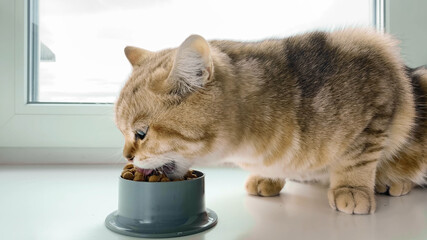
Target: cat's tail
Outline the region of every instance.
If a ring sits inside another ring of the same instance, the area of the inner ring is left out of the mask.
[[[406,67],[407,75],[410,77],[414,92],[417,111],[427,111],[427,65],[426,65],[415,68],[412,68]]]
[[[427,65],[423,65],[416,68],[411,68],[406,66],[406,70],[408,75],[412,80],[413,83],[415,83],[415,85],[419,84],[423,91],[426,91],[427,89]]]
[[[411,79],[412,84],[415,97],[415,101],[417,121],[418,129],[416,129],[422,133],[420,133],[419,144],[423,145],[422,151],[426,151],[421,154],[421,160],[424,164],[424,182],[421,182],[421,185],[427,186],[427,65],[426,65],[415,68],[406,67],[407,74]]]
[[[416,100],[419,104],[426,105],[427,103],[427,102],[419,102],[419,98],[427,97],[427,65],[425,65],[415,68],[411,68],[407,66],[406,67],[406,72],[410,79],[411,79],[411,83],[413,87],[414,95],[415,93]]]

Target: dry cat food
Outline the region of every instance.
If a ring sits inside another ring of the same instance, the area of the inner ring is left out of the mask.
[[[193,179],[198,177],[194,174],[192,170],[189,170],[185,176],[181,179],[174,179],[172,180],[167,177],[162,171],[157,169],[140,171],[140,170],[135,167],[132,163],[129,163],[125,165],[121,174],[121,177],[128,180],[138,181],[153,182],[159,182],[180,181]]]

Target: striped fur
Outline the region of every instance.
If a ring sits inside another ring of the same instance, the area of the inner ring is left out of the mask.
[[[188,167],[195,162],[205,163],[232,162],[253,173],[246,186],[249,193],[264,196],[278,195],[286,178],[301,180],[330,180],[330,189],[328,193],[330,205],[337,210],[352,214],[366,214],[375,212],[374,187],[379,192],[389,191],[390,195],[404,195],[414,184],[424,184],[427,163],[425,149],[427,142],[426,108],[427,76],[425,69],[406,70],[398,54],[397,43],[391,36],[378,34],[371,30],[349,29],[330,33],[320,32],[307,33],[283,39],[271,39],[258,42],[208,41],[197,35],[191,36],[178,48],[155,52],[129,47],[125,52],[134,69],[122,90],[115,106],[117,126],[125,136],[124,156],[133,157],[135,165],[144,168],[155,168],[174,160],[177,164],[176,175],[183,174]],[[135,131],[150,127],[144,139],[135,138]]]

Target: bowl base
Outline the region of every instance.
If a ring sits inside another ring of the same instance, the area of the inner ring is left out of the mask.
[[[153,238],[166,238],[184,236],[201,232],[211,228],[216,225],[218,219],[216,213],[210,209],[206,209],[206,212],[177,225],[153,223],[135,220],[131,221],[128,219],[124,219],[118,215],[116,211],[108,215],[105,221],[106,227],[112,231],[120,234],[134,237]]]

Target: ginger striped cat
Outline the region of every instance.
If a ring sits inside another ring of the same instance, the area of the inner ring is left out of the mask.
[[[116,124],[125,137],[124,156],[141,169],[164,168],[171,178],[183,176],[194,162],[213,163],[228,160],[253,173],[247,182],[246,187],[249,194],[264,196],[273,196],[279,194],[287,179],[314,180],[330,180],[328,195],[330,207],[351,214],[369,214],[375,211],[374,191],[397,196],[407,194],[415,184],[425,184],[427,167],[426,149],[427,145],[427,70],[423,68],[415,69],[405,68],[398,54],[397,43],[392,37],[369,30],[350,29],[331,32],[312,32],[282,39],[274,39],[257,42],[207,41],[199,35],[191,35],[177,48],[154,52],[134,47],[126,47],[125,53],[133,68],[133,72],[123,88],[115,106]]]

